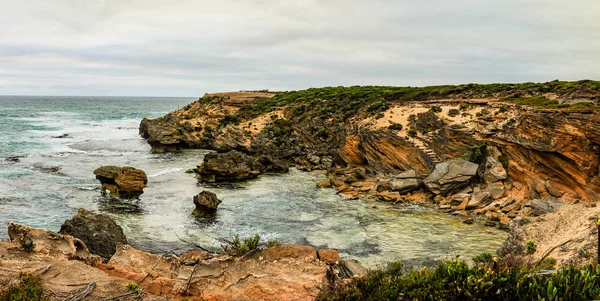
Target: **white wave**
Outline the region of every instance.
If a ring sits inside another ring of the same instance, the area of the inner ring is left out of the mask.
[[[178,168],[170,167],[152,174],[148,176],[151,177],[156,177],[170,173],[177,172],[179,172],[183,170],[183,168]]]

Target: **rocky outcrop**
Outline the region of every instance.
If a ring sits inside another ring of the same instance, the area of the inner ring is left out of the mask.
[[[257,178],[261,174],[267,172],[288,172],[288,165],[284,162],[264,155],[257,158],[238,151],[233,150],[225,153],[210,153],[205,155],[202,165],[196,171],[201,181],[214,183],[217,182],[238,182]]]
[[[336,250],[317,250],[308,246],[279,246],[260,250],[237,257],[191,251],[179,257],[144,252],[127,245],[120,245],[108,263],[100,263],[98,257],[90,254],[82,241],[71,236],[17,224],[9,223],[9,232],[12,242],[0,241],[0,265],[2,269],[0,276],[0,290],[17,281],[22,273],[33,273],[41,276],[43,289],[63,298],[82,291],[91,283],[96,284],[86,300],[122,299],[127,294],[132,292],[126,285],[134,281],[144,290],[134,296],[136,300],[143,296],[143,300],[177,300],[182,299],[201,300],[313,300],[327,283],[327,273],[342,274],[335,263],[339,257]],[[19,248],[25,239],[31,239],[35,246],[30,252]],[[365,269],[356,263],[349,267],[352,275]]]
[[[155,149],[208,148],[223,152],[236,150],[254,158],[264,155],[296,166],[303,170],[326,169],[330,178],[330,182],[341,195],[351,199],[363,196],[394,202],[417,200],[413,194],[429,198],[421,189],[436,196],[435,203],[445,211],[463,216],[478,215],[493,219],[494,223],[532,214],[531,200],[556,198],[560,203],[600,201],[600,113],[594,103],[600,96],[599,82],[581,81],[515,85],[473,85],[418,88],[404,87],[333,87],[266,95],[249,93],[242,102],[238,93],[222,93],[207,95],[186,107],[157,119],[143,121],[139,131]],[[244,179],[256,177],[261,168],[257,167],[231,176],[226,172],[223,180],[235,181],[238,174]],[[414,170],[420,175],[432,175],[421,184],[421,178],[394,178],[406,170]],[[463,158],[462,171],[455,167],[456,175],[448,167]],[[210,172],[205,180],[215,181],[220,172]],[[503,205],[509,200],[516,200],[510,205]],[[324,181],[320,186],[328,186]]]
[[[203,191],[194,197],[193,201],[195,205],[195,210],[194,208],[193,214],[197,216],[203,216],[215,214],[218,206],[222,201],[217,198],[216,194],[208,191]]]
[[[437,195],[448,195],[458,191],[462,188],[468,185],[472,178],[477,175],[478,165],[469,161],[461,160],[453,160],[436,164],[434,171],[423,181],[428,190]]]
[[[200,257],[196,263],[191,265],[183,264],[178,257],[163,258],[159,255],[143,252],[128,246],[121,246],[108,264],[99,267],[109,275],[122,278],[141,279],[148,275],[143,283],[148,293],[165,296],[200,296],[207,300],[313,300],[326,280],[327,264],[318,260],[316,249],[306,246],[282,246],[269,248],[241,257],[233,257],[226,255]],[[147,274],[154,265],[152,273]]]
[[[10,222],[8,225],[8,233],[10,240],[26,252],[34,252],[39,254],[50,255],[56,257],[63,257],[67,259],[75,259],[80,260],[88,264],[93,265],[100,261],[100,257],[91,254],[83,241],[70,235],[66,235],[46,230],[29,227],[30,226]]]
[[[118,245],[124,245],[129,244],[125,236],[122,228],[118,225],[109,217],[103,214],[97,214],[87,210],[80,208],[77,214],[71,219],[64,222],[60,229],[59,233],[63,234],[67,234],[77,238],[84,242],[91,253],[100,256],[106,261],[111,258],[115,252]]]
[[[143,193],[143,190],[146,186],[148,180],[144,171],[131,167],[107,166],[103,166],[93,171],[97,179],[101,182],[103,195],[105,194],[107,189],[110,193],[110,196],[116,198],[128,199],[137,198]]]

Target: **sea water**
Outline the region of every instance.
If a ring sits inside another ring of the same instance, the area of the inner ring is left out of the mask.
[[[228,239],[237,234],[242,237],[259,234],[265,239],[278,239],[285,244],[303,244],[321,248],[337,248],[343,258],[355,258],[370,268],[392,260],[427,260],[460,256],[467,259],[484,251],[493,252],[507,236],[504,232],[477,224],[465,226],[460,219],[419,206],[395,206],[377,201],[347,200],[336,194],[334,190],[315,187],[315,182],[327,178],[321,173],[311,173],[292,169],[288,174],[262,175],[259,179],[228,187],[217,187],[198,184],[194,176],[184,171],[200,165],[206,150],[190,150],[177,153],[155,154],[138,133],[139,122],[143,117],[156,118],[191,102],[195,98],[72,97],[0,96],[0,226],[12,221],[55,231],[81,207],[108,214],[122,226],[130,243],[140,249],[156,252],[171,250],[182,252],[191,247],[179,239],[219,250],[223,238]],[[148,175],[148,186],[138,201],[117,201],[101,195],[99,183],[92,172],[101,165],[125,165],[143,169]],[[196,218],[191,213],[194,207],[192,197],[203,190],[215,192],[222,201],[215,218]],[[4,158],[22,156],[17,163],[9,162]],[[0,228],[0,239],[8,238],[6,231]]]

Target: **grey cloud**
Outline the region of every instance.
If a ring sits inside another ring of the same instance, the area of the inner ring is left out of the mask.
[[[597,58],[600,48],[598,15],[600,2],[593,0],[560,1],[556,0],[493,0],[484,2],[472,0],[443,1],[389,0],[360,1],[356,0],[250,0],[196,1],[128,0],[84,1],[80,0],[32,1],[0,1],[3,7],[0,16],[0,94],[143,95],[199,96],[205,92],[244,89],[295,89],[331,85],[421,85],[450,83],[543,81],[557,78],[569,80],[600,77],[600,62]]]

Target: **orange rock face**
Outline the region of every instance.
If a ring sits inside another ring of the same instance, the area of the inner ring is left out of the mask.
[[[329,264],[337,264],[340,260],[338,251],[334,249],[324,249],[322,250],[318,250],[317,253],[319,259]]]

